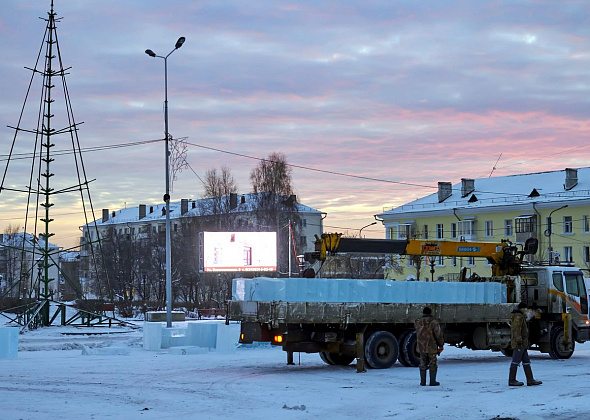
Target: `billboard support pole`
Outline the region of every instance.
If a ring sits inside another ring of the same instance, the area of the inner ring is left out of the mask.
[[[292,229],[291,222],[289,219],[288,226],[289,227],[288,234],[289,235],[288,242],[288,256],[289,274],[288,276],[290,279],[291,275],[291,246],[293,245],[292,240]]]

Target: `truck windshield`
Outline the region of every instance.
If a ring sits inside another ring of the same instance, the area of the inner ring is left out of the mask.
[[[584,314],[588,314],[588,298],[586,290],[583,276],[581,272],[565,272],[564,274],[566,286],[567,293],[571,295],[578,296],[580,299],[581,312]]]

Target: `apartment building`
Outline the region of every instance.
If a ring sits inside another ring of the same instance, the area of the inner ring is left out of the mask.
[[[439,182],[437,192],[398,207],[387,210],[377,216],[383,219],[387,238],[396,239],[408,238],[459,241],[498,242],[506,240],[521,246],[527,239],[533,237],[539,241],[538,252],[529,258],[533,261],[543,261],[556,260],[572,262],[581,267],[590,267],[590,167],[574,169],[569,167],[565,170],[476,179],[463,178],[460,183]],[[462,267],[466,267],[469,273],[485,276],[490,274],[490,267],[486,260],[469,257],[439,257],[418,261],[400,255],[392,268],[386,270],[385,277],[398,279],[415,278],[419,264],[419,280],[456,279]]]

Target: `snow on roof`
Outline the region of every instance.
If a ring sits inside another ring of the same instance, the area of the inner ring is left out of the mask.
[[[23,244],[23,237],[25,242],[26,248],[32,248],[33,246],[38,249],[45,249],[45,240],[40,237],[35,237],[33,234],[20,232],[15,233],[5,233],[0,235],[0,245],[8,246],[13,247],[21,247]],[[49,242],[47,247],[50,249],[58,249],[58,246]]]
[[[96,225],[103,225],[140,222],[155,222],[160,221],[165,222],[165,203],[146,205],[145,217],[139,218],[139,206],[130,208],[121,209],[109,212],[107,221],[104,223],[100,217],[96,219]],[[197,200],[186,200],[188,207],[186,213],[181,214],[181,209],[182,201],[170,202],[170,219],[176,219],[182,217],[195,217],[215,214],[213,210],[216,206],[219,207],[219,202],[214,199],[199,199]],[[256,203],[260,194],[250,193],[248,194],[237,194],[237,200],[236,207],[229,212],[231,213],[246,213],[256,210]],[[322,214],[320,211],[294,201],[295,210],[299,213],[316,214]],[[221,197],[223,207],[227,206],[230,199],[228,196]],[[88,224],[93,225],[94,221]]]
[[[437,192],[384,212],[377,216],[384,218],[388,216],[425,211],[439,211],[457,209],[472,209],[498,207],[502,207],[532,203],[540,204],[545,203],[554,203],[566,201],[570,203],[577,200],[590,200],[590,166],[582,168],[486,178],[474,179],[474,190],[462,198],[462,189],[463,181],[452,186],[451,195],[443,201],[439,203],[439,196]],[[566,173],[575,174],[577,171],[577,183],[571,188],[566,190]]]
[[[79,261],[80,257],[80,252],[78,251],[66,251],[61,253],[60,254],[60,261],[65,262],[74,262]]]

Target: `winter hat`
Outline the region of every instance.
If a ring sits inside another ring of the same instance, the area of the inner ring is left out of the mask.
[[[432,314],[432,312],[431,308],[427,307],[424,307],[423,312],[424,315],[428,315]]]

